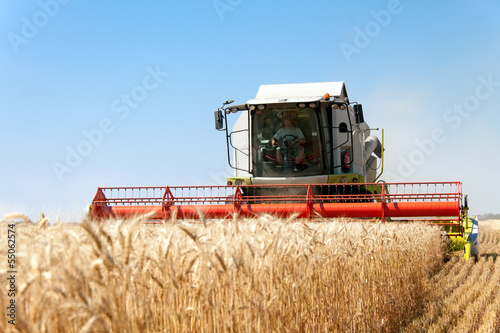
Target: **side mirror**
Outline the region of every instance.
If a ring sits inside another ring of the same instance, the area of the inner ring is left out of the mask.
[[[363,109],[361,104],[355,104],[354,107],[355,119],[357,124],[363,123],[364,121]]]
[[[221,110],[218,110],[214,112],[215,120],[215,126],[216,130],[220,130],[224,128],[223,119],[223,115]]]
[[[346,123],[344,122],[343,122],[339,124],[339,132],[342,133],[346,133],[348,132],[348,128]]]

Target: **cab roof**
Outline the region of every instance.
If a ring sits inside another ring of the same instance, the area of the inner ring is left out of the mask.
[[[255,99],[248,101],[248,104],[282,103],[291,102],[301,102],[316,101],[323,98],[326,93],[349,104],[349,101],[344,82],[342,81],[337,82],[298,83],[296,84],[283,84],[261,85],[258,91]]]

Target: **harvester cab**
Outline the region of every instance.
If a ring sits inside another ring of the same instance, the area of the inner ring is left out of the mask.
[[[227,101],[215,113],[216,130],[226,131],[228,162],[235,172],[234,176],[227,179],[227,185],[298,184],[325,183],[375,183],[381,173],[382,145],[379,139],[370,133],[373,129],[364,121],[362,105],[349,102],[344,82],[326,82],[320,83],[265,85],[260,86],[256,97],[245,104],[231,105],[233,101]],[[228,118],[233,113],[239,115],[232,130],[228,130]]]

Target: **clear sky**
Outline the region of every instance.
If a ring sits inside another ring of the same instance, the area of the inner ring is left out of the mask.
[[[63,221],[80,219],[99,186],[146,186],[222,184],[231,172],[227,165],[224,135],[214,129],[213,112],[227,98],[242,103],[254,98],[260,84],[345,81],[349,99],[363,104],[366,120],[371,127],[385,128],[386,181],[462,181],[469,196],[472,214],[500,213],[498,189],[500,102],[500,3],[495,0],[473,1],[421,1],[413,0],[367,1],[201,0],[159,1],[3,0],[0,7],[0,215],[20,210],[36,221],[42,212],[53,220],[58,214]]]

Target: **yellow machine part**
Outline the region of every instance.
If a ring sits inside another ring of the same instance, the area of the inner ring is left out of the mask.
[[[451,246],[451,250],[456,251],[463,250],[465,260],[469,259],[471,255],[477,255],[479,251],[479,243],[478,234],[479,230],[478,223],[477,219],[473,217],[466,217],[464,220],[464,237],[454,236],[450,236]]]

